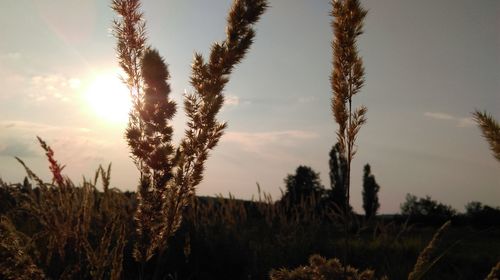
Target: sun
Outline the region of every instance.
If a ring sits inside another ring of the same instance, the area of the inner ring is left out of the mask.
[[[93,80],[90,83],[85,93],[85,98],[89,106],[96,115],[102,119],[112,123],[126,123],[128,119],[128,114],[131,108],[131,104],[132,104],[129,92],[127,88],[120,79],[118,73],[112,71],[110,72],[100,73],[94,76]]]

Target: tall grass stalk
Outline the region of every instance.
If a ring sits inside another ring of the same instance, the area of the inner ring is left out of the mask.
[[[24,167],[29,177],[38,184],[36,189],[27,189],[18,196],[19,200],[18,211],[24,213],[31,227],[26,235],[31,245],[29,254],[34,257],[33,262],[46,272],[49,278],[71,279],[78,276],[87,277],[94,279],[120,279],[123,266],[123,251],[126,241],[125,235],[127,222],[126,201],[113,190],[109,188],[111,164],[106,171],[102,166],[97,170],[93,182],[85,179],[81,187],[76,187],[70,179],[62,174],[64,167],[56,161],[52,148],[43,139],[37,138],[45,152],[53,178],[51,183],[44,183],[21,159],[16,158]],[[95,186],[101,176],[104,191],[101,196]],[[54,263],[58,264],[54,270]]]
[[[332,110],[334,118],[339,126],[337,133],[337,139],[340,146],[340,151],[347,160],[347,174],[345,182],[346,188],[346,205],[349,205],[350,191],[350,172],[351,162],[356,152],[355,143],[358,134],[361,127],[366,121],[366,116],[367,108],[363,106],[353,109],[352,98],[359,93],[364,84],[364,69],[362,59],[358,54],[357,45],[357,37],[363,33],[363,22],[366,15],[367,11],[362,8],[358,0],[333,0],[331,14],[333,17],[332,26],[334,33],[334,38],[332,43],[333,59],[333,70],[330,78],[333,95],[332,102]]]
[[[438,245],[442,240],[445,233],[451,225],[451,221],[448,221],[439,228],[434,235],[432,239],[429,243],[421,252],[418,257],[415,265],[412,271],[408,276],[408,280],[416,280],[421,279],[426,272],[437,262],[442,255],[436,258],[436,253]]]
[[[493,155],[500,162],[500,124],[490,115],[486,112],[481,112],[476,110],[473,114],[475,120],[478,124],[482,132],[483,136],[489,144]]]
[[[195,192],[195,188],[203,178],[204,166],[210,151],[217,145],[227,125],[217,119],[217,115],[224,103],[223,92],[234,66],[242,60],[252,44],[255,35],[254,26],[267,7],[267,0],[234,0],[227,18],[226,39],[212,45],[210,55],[206,61],[200,53],[195,53],[190,81],[194,91],[184,95],[184,108],[188,121],[184,137],[177,146],[172,143],[173,129],[169,123],[176,112],[176,104],[169,99],[170,87],[168,83],[169,75],[166,63],[157,51],[146,45],[145,24],[138,0],[114,0],[112,7],[121,17],[114,22],[114,29],[117,40],[117,51],[119,62],[126,75],[124,79],[132,95],[134,101],[126,136],[133,158],[140,172],[140,178],[138,190],[138,205],[135,217],[138,240],[134,254],[135,258],[143,264],[155,254],[159,252],[158,261],[166,248],[168,240],[180,226],[183,210],[189,203]]]
[[[352,99],[360,91],[364,84],[364,69],[362,59],[358,54],[357,45],[357,37],[363,33],[363,22],[366,15],[367,11],[362,8],[358,0],[332,0],[332,10],[331,15],[333,19],[331,24],[334,32],[334,38],[332,43],[333,59],[333,70],[330,78],[333,95],[332,102],[332,110],[334,118],[339,126],[337,133],[337,140],[339,144],[339,152],[347,161],[345,179],[345,202],[343,211],[344,217],[345,252],[343,261],[346,263],[348,254],[348,239],[350,203],[350,180],[351,162],[356,152],[355,143],[358,133],[361,127],[366,121],[366,114],[367,110],[365,106],[361,106],[353,110]]]
[[[0,220],[0,278],[10,280],[18,279],[23,280],[40,280],[46,278],[43,272],[34,262],[30,255],[25,251],[26,242],[29,238],[16,230],[16,229],[8,217],[1,215]]]
[[[500,163],[500,125],[490,114],[476,110],[473,114],[475,120],[478,124],[482,132],[484,138],[486,139],[490,146],[493,155]],[[490,273],[486,278],[486,280],[496,280],[500,279],[500,260],[492,269]]]
[[[500,261],[494,266],[493,266],[490,272],[486,278],[485,280],[499,280],[500,278]]]

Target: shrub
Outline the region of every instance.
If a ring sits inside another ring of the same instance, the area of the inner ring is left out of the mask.
[[[30,239],[16,230],[9,218],[5,216],[0,216],[0,279],[12,280],[16,279],[27,280],[31,279],[33,280],[44,279],[45,277],[44,273],[35,265],[31,257],[27,254],[25,249],[24,249],[26,241]]]
[[[414,221],[418,222],[422,222],[434,224],[440,224],[447,220],[451,219],[456,213],[456,212],[451,206],[445,205],[434,200],[429,196],[424,197],[426,198],[419,198],[411,194],[407,194],[406,199],[404,203],[400,205],[401,211],[402,214],[408,216]]]
[[[338,259],[331,259],[327,260],[319,255],[312,255],[309,260],[309,265],[290,270],[284,269],[274,270],[270,272],[270,280],[340,280],[344,279],[361,280],[376,280],[374,270],[369,270],[360,271],[350,266],[343,266]],[[385,277],[380,279],[386,279]]]
[[[71,180],[62,174],[63,167],[55,160],[54,151],[41,138],[37,138],[45,152],[53,178],[52,183],[44,183],[21,159],[16,158],[25,168],[29,178],[36,182],[36,188],[30,189],[19,188],[11,190],[17,202],[16,207],[9,213],[20,226],[16,231],[10,229],[10,238],[23,235],[27,244],[33,245],[19,251],[20,257],[26,252],[32,259],[32,267],[36,267],[48,277],[68,279],[78,276],[99,279],[120,279],[122,271],[123,251],[126,242],[125,235],[131,208],[116,189],[109,189],[111,164],[106,170],[100,166],[92,182],[85,179],[81,187],[75,186]],[[103,193],[98,192],[95,186],[100,176],[103,187]],[[30,260],[26,257],[23,257],[25,263]],[[14,244],[19,243],[14,239]]]
[[[476,225],[483,226],[489,226],[500,225],[500,207],[494,208],[488,205],[484,205],[479,202],[470,202],[465,206],[466,212],[466,216],[470,221],[472,223]]]

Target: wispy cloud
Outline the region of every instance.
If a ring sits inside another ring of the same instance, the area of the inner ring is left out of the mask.
[[[298,99],[299,104],[300,103],[310,103],[316,101],[316,97],[314,96],[303,96]]]
[[[0,95],[0,100],[5,100],[10,98],[14,96],[18,96],[21,89],[26,88],[28,78],[24,75],[12,70],[7,63],[4,58],[0,56],[0,84],[2,85],[2,89]]]
[[[471,117],[457,117],[447,113],[439,112],[424,112],[424,116],[428,118],[443,121],[447,121],[455,124],[456,127],[458,127],[462,128],[474,126],[475,123]]]
[[[308,131],[296,130],[288,130],[286,131],[256,132],[230,132],[224,135],[224,140],[230,142],[236,142],[241,144],[247,147],[252,147],[269,144],[280,144],[288,146],[297,144],[297,142],[320,137],[317,133]]]
[[[18,60],[22,58],[22,54],[19,52],[7,52],[9,53],[0,54],[0,59],[13,60]]]
[[[0,128],[7,129],[15,130],[23,132],[27,131],[32,134],[35,133],[35,134],[39,133],[59,131],[60,132],[75,132],[86,133],[91,131],[87,128],[83,128],[60,126],[56,126],[43,123],[31,122],[27,121],[15,120],[6,120],[4,121],[0,121]]]
[[[60,74],[49,74],[45,75],[38,75],[31,77],[30,82],[30,90],[29,97],[37,101],[44,101],[50,99],[54,99],[62,101],[69,101],[71,98],[71,93],[80,87],[81,83],[79,79],[71,77],[66,77]]]
[[[453,116],[446,113],[438,112],[425,112],[424,115],[425,116],[429,118],[441,120],[454,120],[455,118]]]
[[[238,106],[240,103],[240,98],[238,96],[232,95],[227,95],[225,96],[224,105],[229,106]]]
[[[0,156],[16,157],[31,157],[39,155],[33,150],[33,146],[28,142],[24,141],[18,141],[20,140],[15,141],[11,139],[3,141],[0,142]]]
[[[476,125],[476,124],[473,119],[474,118],[468,117],[464,117],[466,118],[459,118],[458,121],[457,127],[471,127]]]
[[[42,123],[22,121],[18,120],[8,120],[6,121],[0,121],[0,129],[3,133],[0,137],[0,155],[7,156],[33,156],[41,154],[36,139],[36,135],[45,139],[54,149],[57,153],[59,158],[65,161],[71,161],[76,162],[91,159],[102,159],[102,153],[113,145],[99,138],[100,137],[87,128],[77,127],[60,126]]]
[[[235,147],[237,148],[261,158],[279,158],[283,159],[291,157],[289,150],[296,150],[296,147],[302,145],[306,142],[319,138],[319,134],[310,131],[296,130],[287,130],[285,131],[257,132],[229,132],[223,136],[222,141],[228,144],[231,143],[238,145]]]
[[[27,66],[32,64],[30,58],[19,52],[9,52],[5,53],[0,53],[0,83],[2,86],[2,94],[0,94],[0,99],[12,99],[22,97],[26,98],[30,101],[40,102],[45,101],[69,101],[74,97],[74,93],[80,89],[82,85],[81,79],[63,74],[51,72],[42,72]]]

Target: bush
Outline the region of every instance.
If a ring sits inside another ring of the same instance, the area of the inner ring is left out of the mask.
[[[270,280],[322,280],[326,279],[333,280],[349,279],[356,280],[375,280],[375,272],[368,269],[360,272],[359,270],[349,266],[343,266],[338,259],[331,259],[327,260],[319,255],[314,255],[310,257],[308,266],[303,266],[292,270],[282,269],[270,271]],[[388,279],[384,277],[381,279]]]
[[[484,205],[479,202],[470,202],[465,206],[466,210],[466,217],[468,218],[469,222],[477,226],[500,226],[500,207],[494,208],[488,205]]]
[[[400,206],[402,215],[410,217],[413,222],[419,222],[436,225],[441,224],[450,219],[456,215],[456,211],[449,205],[445,205],[434,200],[429,196],[424,197],[426,198],[419,198],[411,194],[407,194],[405,202]]]

